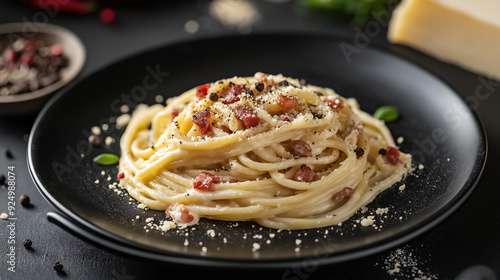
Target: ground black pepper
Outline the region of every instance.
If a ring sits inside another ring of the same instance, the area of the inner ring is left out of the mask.
[[[289,86],[289,82],[285,80],[281,81],[278,83],[278,86],[282,87],[287,86]]]
[[[217,93],[213,92],[214,93],[210,93],[209,98],[211,101],[216,102],[218,100],[219,96],[218,97]]]
[[[321,119],[325,116],[322,114],[316,113],[312,113],[315,120],[316,119]]]
[[[32,249],[32,241],[29,239],[25,239],[23,242],[23,246],[27,249]]]
[[[89,143],[93,146],[99,146],[100,144],[100,137],[96,135],[90,135],[88,139]]]
[[[53,265],[54,270],[58,272],[59,272],[63,271],[63,267],[64,268],[62,264],[59,262],[55,262]]]
[[[381,149],[377,152],[382,155],[385,155],[386,153],[386,149],[382,149],[384,148]]]
[[[262,83],[256,83],[255,86],[256,89],[260,92],[264,90],[264,84]]]
[[[147,129],[150,130],[151,130],[152,126],[152,124],[150,121],[147,126]]]
[[[9,159],[13,159],[13,155],[11,151],[8,149],[6,149],[5,152],[5,156]]]
[[[314,93],[318,96],[323,96],[323,93],[315,91]]]
[[[364,149],[360,147],[358,147],[353,151],[356,153],[356,157],[359,158],[364,155]]]
[[[30,204],[30,197],[27,195],[23,194],[22,196],[21,194],[20,200],[20,204],[25,207],[29,206]]]

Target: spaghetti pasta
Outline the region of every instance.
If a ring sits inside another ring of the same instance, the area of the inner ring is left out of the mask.
[[[197,223],[200,217],[224,220],[251,220],[267,227],[279,229],[301,229],[335,225],[347,219],[374,199],[378,194],[403,178],[411,169],[411,156],[396,149],[392,135],[384,123],[361,111],[356,100],[341,97],[331,89],[301,84],[298,80],[277,75],[269,75],[258,72],[253,77],[225,79],[197,87],[167,101],[167,105],[139,106],[134,113],[121,139],[120,184],[127,189],[130,195],[150,208],[165,211],[176,222],[189,225]]]

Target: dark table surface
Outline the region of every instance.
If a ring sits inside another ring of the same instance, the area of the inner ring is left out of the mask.
[[[477,188],[466,202],[450,217],[429,231],[405,244],[374,255],[333,265],[317,266],[313,264],[273,270],[243,270],[196,267],[158,262],[120,255],[95,246],[77,238],[47,220],[47,213],[56,211],[38,192],[30,177],[26,161],[27,139],[36,116],[0,118],[0,150],[10,149],[15,158],[9,160],[2,151],[0,155],[0,174],[6,174],[8,166],[16,166],[16,197],[26,194],[30,196],[33,207],[29,208],[17,207],[15,214],[15,272],[8,271],[9,238],[12,234],[7,226],[9,221],[0,220],[0,279],[164,279],[181,276],[191,279],[215,279],[219,278],[238,279],[409,279],[429,277],[433,279],[496,279],[500,274],[500,213],[497,209],[500,189],[496,174],[500,161],[500,133],[498,129],[499,83],[490,81],[490,94],[478,95],[476,89],[481,83],[480,76],[440,62],[423,55],[417,55],[418,59],[413,61],[434,73],[450,84],[465,98],[471,101],[488,134],[488,161]],[[135,53],[173,42],[223,34],[237,34],[275,32],[318,32],[355,38],[358,30],[350,26],[347,21],[316,14],[308,11],[293,1],[251,1],[260,15],[258,19],[251,27],[240,28],[223,24],[208,13],[208,1],[171,1],[121,5],[111,4],[117,12],[118,20],[114,25],[103,24],[97,15],[81,17],[59,13],[54,16],[34,11],[14,1],[1,1],[0,6],[0,23],[35,21],[47,22],[68,28],[80,37],[86,48],[88,57],[80,79],[109,64]],[[385,40],[384,29],[370,38],[369,44],[392,48]],[[0,190],[0,212],[7,212],[7,190],[3,186]],[[200,28],[194,33],[186,32],[185,23],[191,20],[198,22]],[[26,250],[21,244],[26,237],[33,241],[33,250]],[[55,273],[53,265],[57,260],[64,265],[64,273]],[[395,48],[401,57],[414,52],[405,48]],[[392,275],[388,272],[399,262],[402,266],[400,272]]]

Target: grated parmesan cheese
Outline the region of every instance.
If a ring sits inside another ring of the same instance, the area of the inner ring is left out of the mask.
[[[364,226],[370,226],[374,224],[374,219],[373,221],[374,216],[368,216],[368,217],[361,220],[361,225]]]
[[[253,252],[260,250],[261,247],[260,244],[256,243],[253,243],[252,246],[252,251],[255,251]]]
[[[379,208],[376,210],[376,214],[380,214],[379,215],[383,214],[387,214],[389,209],[387,207],[385,208]]]
[[[168,221],[164,221],[162,227],[161,225],[161,230],[164,231],[166,231],[176,228],[176,224],[174,222]]]
[[[96,126],[93,126],[91,129],[91,130],[93,134],[98,136],[99,135],[101,134],[101,130],[100,127]]]

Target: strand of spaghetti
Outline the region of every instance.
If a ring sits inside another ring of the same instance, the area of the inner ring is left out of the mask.
[[[343,98],[331,89],[302,84],[297,80],[277,75],[256,73],[254,77],[226,79],[194,88],[177,97],[167,100],[167,105],[141,106],[134,112],[120,143],[122,153],[119,167],[124,176],[120,183],[132,197],[153,209],[164,210],[178,223],[195,224],[202,217],[225,220],[250,220],[269,227],[281,229],[298,229],[334,225],[346,220],[380,193],[402,179],[411,169],[411,156],[396,150],[394,140],[385,123],[360,110],[357,100]],[[392,148],[390,158],[378,150]],[[190,213],[190,220],[182,220],[186,213]]]

